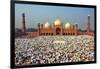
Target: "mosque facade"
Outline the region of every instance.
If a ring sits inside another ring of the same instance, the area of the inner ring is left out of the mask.
[[[94,32],[91,32],[90,29],[90,17],[88,14],[88,20],[86,30],[86,32],[79,31],[79,29],[78,24],[70,25],[70,24],[68,21],[64,26],[63,24],[59,19],[55,20],[54,25],[55,26],[50,26],[52,25],[48,22],[47,22],[44,24],[42,24],[38,23],[37,26],[37,31],[35,32],[26,32],[25,16],[24,12],[22,15],[22,32],[18,33],[16,33],[16,37],[21,36],[33,37],[40,36],[49,36],[47,35],[52,36],[57,35],[61,35],[66,36],[71,35],[75,36],[74,35],[76,36],[81,35],[89,35],[94,36]]]

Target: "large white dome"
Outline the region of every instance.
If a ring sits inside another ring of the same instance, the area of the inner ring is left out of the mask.
[[[61,22],[58,18],[55,22],[55,26],[61,25]]]
[[[68,21],[65,25],[65,28],[68,29],[69,29],[71,25],[70,24]]]
[[[46,22],[44,26],[44,28],[50,28],[50,23],[48,22]]]

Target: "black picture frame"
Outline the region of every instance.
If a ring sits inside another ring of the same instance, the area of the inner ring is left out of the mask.
[[[18,1],[14,0],[16,1],[12,0],[11,0],[11,4],[10,4],[11,6],[11,10],[10,15],[11,13],[10,17],[11,15],[10,20],[11,18],[10,22],[11,20],[10,27],[10,35],[11,33],[10,37],[11,41],[10,39],[10,46],[11,44],[10,49],[10,53],[11,55],[10,60],[10,64],[11,66],[9,67],[14,68],[21,68],[34,67],[38,67],[49,66],[53,66],[68,65],[72,65],[81,64],[85,64],[96,63],[96,6],[92,5],[85,5],[75,4],[71,4],[57,3],[42,2],[27,1]],[[15,66],[15,61],[14,60],[15,54],[14,56],[15,48],[14,44],[15,42],[15,4],[30,4],[43,5],[58,6],[63,6],[68,7],[66,6],[73,7],[79,7],[83,8],[81,7],[90,8],[94,8],[94,27],[95,31],[94,34],[95,32],[94,38],[95,36],[94,42],[95,40],[94,44],[95,42],[95,48],[94,53],[95,51],[94,57],[95,55],[95,61],[83,62],[72,62],[68,63],[70,62],[66,63],[62,63],[50,64],[45,64],[31,65],[17,66]]]

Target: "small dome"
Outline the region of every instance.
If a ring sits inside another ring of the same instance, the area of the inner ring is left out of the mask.
[[[88,16],[90,16],[89,14]]]
[[[65,28],[68,28],[66,29],[70,28],[70,23],[68,21],[65,25]]]
[[[56,20],[55,22],[55,26],[60,25],[61,25],[61,21],[60,20]]]
[[[46,22],[44,26],[44,28],[50,28],[50,23],[48,22]]]

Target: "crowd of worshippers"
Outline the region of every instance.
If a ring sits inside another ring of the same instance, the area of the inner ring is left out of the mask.
[[[59,63],[77,62],[81,62],[94,61],[94,37],[92,36],[85,35],[81,35],[79,36],[41,36],[33,38],[16,38],[15,41],[15,65],[28,65],[43,64]],[[65,43],[53,43],[54,41],[58,41],[57,40],[61,41],[65,41]]]

